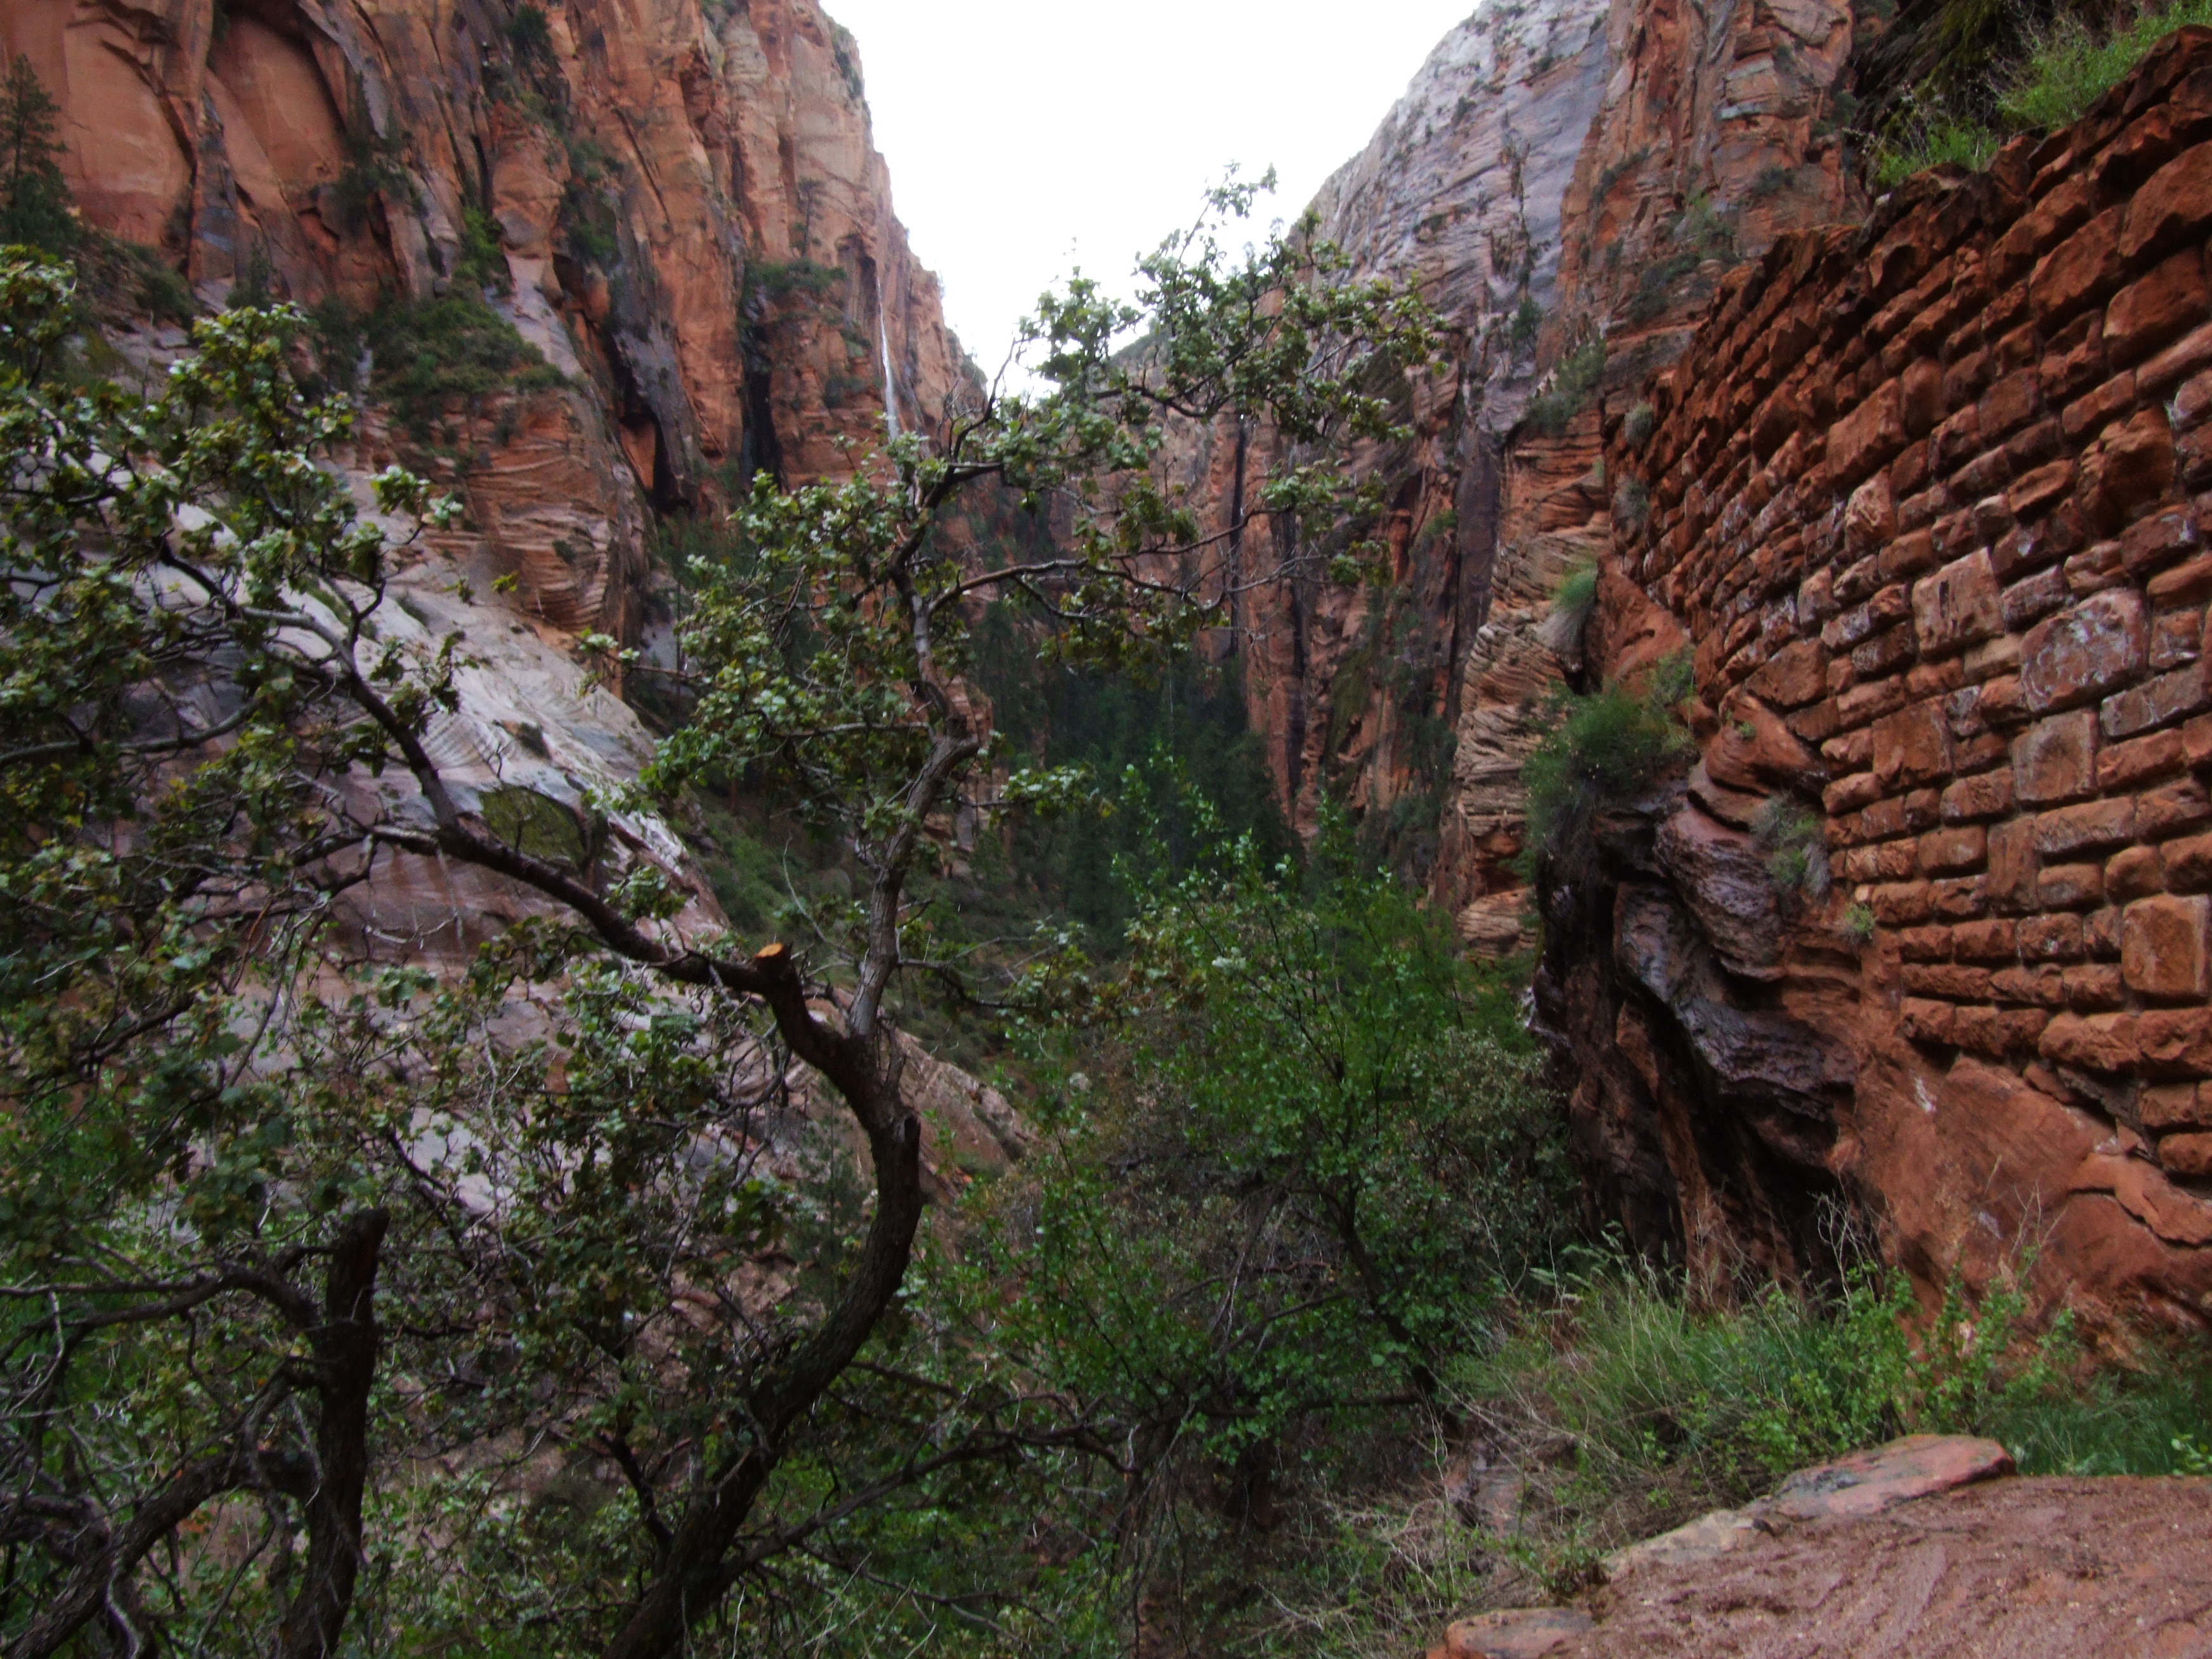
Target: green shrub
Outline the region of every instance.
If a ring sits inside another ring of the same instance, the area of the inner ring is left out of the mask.
[[[819,299],[836,290],[847,278],[842,268],[823,265],[803,258],[786,262],[755,261],[747,269],[747,283],[752,289],[771,299],[781,299],[797,295]]]
[[[1572,564],[1565,574],[1553,599],[1551,615],[1555,617],[1572,620],[1578,626],[1595,605],[1598,591],[1599,572],[1595,562],[1585,560]]]
[[[1878,186],[1887,190],[1923,171],[1948,162],[1974,171],[1986,167],[2002,142],[1996,134],[1971,123],[1940,118],[1929,122],[1909,145],[1899,149],[1881,148],[1876,154],[1875,179]]]
[[[1673,711],[1690,694],[1688,655],[1683,652],[1653,667],[1639,690],[1616,682],[1589,696],[1563,695],[1554,702],[1555,724],[1524,763],[1522,775],[1527,795],[1528,846],[1522,858],[1531,874],[1541,860],[1556,855],[1582,834],[1600,803],[1633,797],[1688,755],[1693,744]]]
[[[1649,515],[1650,496],[1648,487],[1639,479],[1630,477],[1623,480],[1614,492],[1612,506],[1613,521],[1625,532],[1632,536],[1643,529]]]
[[[1876,185],[1890,189],[1918,172],[1948,162],[1975,169],[1984,167],[2007,136],[2067,125],[2081,118],[2098,99],[2127,76],[2157,43],[2183,26],[2212,24],[2212,0],[2175,0],[2175,3],[2149,11],[2101,36],[2077,15],[2068,15],[2030,33],[2025,56],[1996,70],[1995,121],[1987,125],[1940,109],[1912,112],[1903,125],[1906,137],[1878,146],[1874,158]]]
[[[1602,338],[1592,338],[1559,362],[1546,389],[1530,400],[1523,416],[1524,424],[1551,437],[1563,435],[1575,417],[1591,404],[1601,383],[1606,360],[1606,349]]]
[[[1533,298],[1524,296],[1516,312],[1510,327],[1509,337],[1512,349],[1517,353],[1529,351],[1534,348],[1542,322],[1542,311]]]
[[[428,441],[457,404],[471,415],[486,398],[559,386],[564,380],[489,303],[481,290],[458,278],[444,294],[425,302],[389,298],[364,321],[363,336],[374,357],[370,389],[417,441]]]
[[[0,245],[21,245],[61,256],[71,252],[79,240],[80,229],[59,162],[64,147],[56,138],[60,111],[26,56],[18,54],[0,82]]]
[[[1641,401],[1633,406],[1624,418],[1622,434],[1625,442],[1632,448],[1640,450],[1649,441],[1656,429],[1656,416],[1655,407],[1649,401]]]
[[[2067,125],[2081,118],[2094,101],[2124,78],[2159,41],[2181,27],[2212,23],[2212,0],[2177,0],[2176,3],[2141,15],[2100,40],[2079,17],[2069,15],[2033,35],[2026,62],[1999,93],[1996,112],[2007,128],[2024,131]]]
[[[1817,898],[1826,895],[1830,882],[1822,822],[1798,802],[1784,795],[1771,796],[1761,809],[1754,825],[1754,840],[1767,856],[1768,868],[1777,887],[1785,891],[1802,889]]]
[[[527,62],[538,58],[550,58],[552,55],[552,38],[548,15],[540,5],[526,3],[518,6],[503,30],[518,61]]]

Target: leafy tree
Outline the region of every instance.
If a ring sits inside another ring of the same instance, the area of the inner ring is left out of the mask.
[[[1080,789],[1072,775],[994,771],[990,731],[963,679],[974,620],[994,597],[1025,595],[1060,653],[1093,664],[1170,657],[1226,595],[1219,546],[1149,474],[1167,419],[1266,415],[1304,442],[1393,433],[1379,386],[1430,347],[1426,313],[1405,295],[1344,283],[1341,256],[1304,237],[1230,254],[1210,222],[1147,260],[1140,305],[1112,305],[1083,283],[1043,305],[1046,396],[986,398],[932,441],[908,435],[847,485],[757,489],[737,517],[744,552],[704,574],[684,631],[690,720],[665,743],[646,787],[672,792],[708,774],[789,779],[844,840],[865,880],[811,968],[781,943],[747,956],[673,925],[679,901],[657,866],[531,827],[447,776],[435,757],[465,641],[425,638],[387,604],[396,550],[314,456],[349,428],[343,402],[310,403],[290,372],[303,317],[289,307],[235,309],[194,325],[194,351],[149,398],[57,379],[73,301],[68,270],[15,259],[0,267],[0,1524],[10,1549],[0,1610],[10,1658],[57,1652],[91,1626],[222,1651],[330,1654],[369,1609],[483,1644],[507,1628],[532,1652],[669,1655],[723,1611],[726,1593],[877,1495],[939,1471],[1087,1435],[1082,1421],[984,1405],[935,1430],[928,1455],[880,1451],[887,1421],[848,1381],[901,1292],[923,1208],[921,1136],[886,998],[916,957],[909,888],[956,811],[994,813]],[[512,928],[453,981],[359,962],[347,896],[409,857],[473,867],[527,889],[547,919]],[[949,526],[976,491],[1007,491],[1068,526],[1061,543],[1002,567],[964,560]],[[1251,509],[1328,520],[1373,504],[1318,461],[1269,479]],[[398,468],[374,480],[386,522],[439,521],[455,509]],[[594,1493],[567,1524],[526,1495],[543,1450]],[[839,1196],[852,1143],[807,1127],[834,1098],[865,1152],[865,1183]],[[846,1478],[839,1435],[877,1459],[866,1480]]]
[[[1063,1015],[1042,1031],[1049,1143],[988,1200],[995,1222],[962,1263],[978,1349],[999,1355],[1093,1429],[1121,1477],[1103,1503],[1040,1500],[1067,1531],[1119,1540],[1119,1570],[1142,1581],[1151,1545],[1197,1470],[1227,1470],[1232,1512],[1263,1510],[1282,1447],[1382,1411],[1449,1411],[1437,1382],[1450,1356],[1488,1346],[1504,1314],[1567,1244],[1571,1181],[1561,1130],[1506,990],[1461,961],[1447,927],[1388,874],[1354,861],[1349,828],[1331,823],[1310,870],[1263,860],[1247,836],[1181,878],[1147,887],[1127,958],[1103,974],[1064,961],[1046,972]],[[1080,1494],[1097,1483],[1069,1477],[1065,1492]]]
[[[52,253],[67,253],[78,240],[78,227],[70,209],[70,196],[58,164],[64,148],[56,137],[59,106],[46,91],[27,58],[18,54],[0,82],[0,243],[24,246]]]

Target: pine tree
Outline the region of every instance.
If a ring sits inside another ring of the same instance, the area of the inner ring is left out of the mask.
[[[18,54],[0,84],[0,244],[24,245],[57,254],[70,252],[79,238],[68,186],[58,165],[64,148],[56,137],[60,106],[46,91],[27,57]]]

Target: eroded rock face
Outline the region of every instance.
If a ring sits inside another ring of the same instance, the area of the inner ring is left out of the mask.
[[[1552,600],[1567,571],[1598,562],[1613,510],[1595,413],[1553,395],[1528,419],[1531,399],[1577,378],[1626,392],[1678,355],[1723,272],[1790,227],[1833,220],[1850,207],[1829,106],[1853,39],[1849,8],[1820,0],[1707,12],[1638,0],[1548,0],[1533,7],[1485,8],[1445,38],[1371,143],[1316,199],[1323,234],[1352,252],[1360,272],[1415,283],[1455,331],[1446,370],[1415,390],[1413,443],[1361,460],[1387,480],[1393,569],[1384,592],[1340,593],[1314,580],[1255,599],[1238,619],[1250,712],[1295,823],[1310,830],[1324,795],[1346,799],[1455,915],[1470,949],[1500,955],[1531,941],[1530,903],[1515,866],[1524,839],[1521,768],[1544,729],[1553,688],[1586,671],[1576,629],[1554,623]],[[1192,434],[1178,464],[1195,494],[1228,508],[1270,445],[1268,434]],[[1639,644],[1644,664],[1680,643],[1673,620],[1656,613]],[[1256,534],[1247,562],[1286,550]]]
[[[463,265],[471,212],[499,242],[510,279],[489,297],[569,384],[472,410],[459,454],[443,467],[499,562],[519,575],[532,619],[635,638],[643,621],[645,508],[708,505],[756,465],[798,481],[845,474],[838,439],[878,437],[888,411],[908,427],[933,424],[967,383],[963,356],[944,326],[936,280],[914,260],[871,137],[856,46],[811,0],[760,0],[734,8],[689,0],[583,0],[546,9],[542,38],[478,0],[55,0],[0,9],[0,47],[27,57],[61,105],[65,173],[91,223],[160,252],[215,304],[247,276],[306,306],[335,299],[363,311],[390,295],[427,301]]]
[[[2008,147],[1986,174],[1926,177],[1892,196],[1866,226],[1793,233],[1727,283],[1682,360],[1652,386],[1649,439],[1609,412],[1607,469],[1649,487],[1649,517],[1615,533],[1588,647],[1602,674],[1662,611],[1692,646],[1705,737],[1690,783],[1607,822],[1545,891],[1547,1014],[1584,1070],[1577,1129],[1612,1212],[1635,1234],[1717,1277],[1734,1261],[1816,1267],[1796,1212],[1823,1192],[1850,1199],[1875,1219],[1885,1252],[1932,1291],[1956,1271],[1977,1285],[2032,1255],[2037,1290],[2112,1339],[2145,1322],[2197,1329],[2212,1316],[2212,699],[2202,653],[2212,564],[2203,553],[2212,396],[2212,291],[2204,276],[2212,205],[2212,31],[2185,30],[2072,130]],[[1743,830],[1777,799],[1819,822],[1835,884],[1826,892],[1777,878]]]

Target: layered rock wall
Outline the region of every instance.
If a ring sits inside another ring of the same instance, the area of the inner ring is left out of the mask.
[[[1549,694],[1582,665],[1550,618],[1553,595],[1569,570],[1594,562],[1606,543],[1607,499],[1595,410],[1578,412],[1560,377],[1626,390],[1673,360],[1731,263],[1759,253],[1782,230],[1840,217],[1853,200],[1830,102],[1858,27],[1847,6],[1814,0],[1701,10],[1636,0],[1548,0],[1534,6],[1485,6],[1444,39],[1364,152],[1332,179],[1313,204],[1323,234],[1352,253],[1358,273],[1416,285],[1452,331],[1447,363],[1411,400],[1412,442],[1358,459],[1385,481],[1392,578],[1385,589],[1347,595],[1309,580],[1255,594],[1239,620],[1249,706],[1294,822],[1310,830],[1324,799],[1337,797],[1452,911],[1470,948],[1500,954],[1528,941],[1528,896],[1514,866],[1524,838],[1521,769],[1546,726]],[[1180,462],[1184,479],[1225,514],[1272,447],[1267,433],[1194,434]],[[1258,537],[1251,558],[1297,550]]]
[[[534,619],[635,637],[643,624],[647,512],[705,507],[757,465],[797,481],[842,475],[852,465],[839,441],[878,439],[889,408],[909,428],[934,422],[966,384],[964,358],[944,325],[936,281],[913,258],[871,136],[856,46],[811,0],[575,0],[545,7],[471,0],[40,0],[0,6],[0,49],[27,58],[61,106],[65,173],[88,222],[173,264],[210,304],[247,279],[310,307],[335,299],[356,310],[441,294],[488,235],[507,273],[488,296],[568,383],[476,411],[427,463],[466,494],[475,529],[521,586]]]
[[[1832,1244],[1808,1218],[1824,1194],[1855,1200],[1877,1219],[1887,1253],[1930,1285],[2032,1258],[2039,1283],[2107,1328],[2142,1317],[2198,1327],[2212,1311],[2212,702],[2203,635],[2212,589],[2212,31],[2185,30],[2072,130],[2008,145],[1987,173],[1927,175],[1886,200],[1865,226],[1790,234],[1726,283],[1712,312],[1634,421],[1609,411],[1608,471],[1635,484],[1609,550],[1604,600],[1587,641],[1598,674],[1630,669],[1677,629],[1693,651],[1702,744],[1689,781],[1606,818],[1547,892],[1547,1012],[1587,1067],[1576,1098],[1577,1134],[1617,1218],[1717,1277],[1747,1260],[1783,1273],[1814,1265]],[[1778,860],[1799,814],[1818,829],[1810,857]]]

